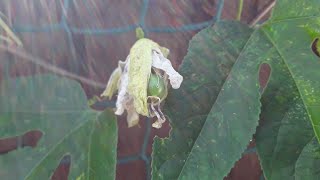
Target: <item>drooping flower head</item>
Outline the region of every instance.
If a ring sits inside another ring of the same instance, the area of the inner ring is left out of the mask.
[[[118,89],[118,94],[115,115],[122,115],[125,109],[127,112],[127,118],[128,126],[131,127],[139,123],[139,114],[144,116],[151,117],[157,116],[158,120],[152,126],[159,129],[165,120],[165,118],[160,108],[160,104],[166,97],[168,89],[168,81],[170,81],[171,86],[175,89],[179,88],[184,78],[177,72],[173,69],[171,62],[166,58],[170,51],[166,48],[162,47],[150,39],[142,38],[137,41],[132,47],[128,56],[125,62],[120,61],[118,66],[111,75],[105,91],[100,95],[111,98]],[[157,90],[153,90],[154,88],[153,84],[156,84]],[[151,92],[160,92],[155,94]]]

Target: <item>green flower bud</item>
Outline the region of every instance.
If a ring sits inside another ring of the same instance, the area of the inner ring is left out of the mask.
[[[148,96],[154,96],[159,97],[161,100],[166,97],[167,91],[166,85],[163,78],[156,74],[154,74],[152,73],[149,79],[148,90]]]

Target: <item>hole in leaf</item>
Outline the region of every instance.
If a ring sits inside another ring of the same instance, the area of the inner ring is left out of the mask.
[[[30,131],[26,133],[21,137],[22,139],[22,143],[21,145],[22,147],[29,146],[33,148],[37,146],[38,141],[39,141],[43,134],[41,131],[37,130],[34,130]]]
[[[263,91],[267,85],[268,83],[269,78],[271,73],[271,69],[270,65],[266,63],[262,63],[260,66],[259,73],[259,79],[260,87],[260,91]]]
[[[64,155],[55,171],[54,172],[51,178],[51,180],[68,180],[68,178],[71,162],[71,156],[69,155]]]
[[[19,137],[10,137],[8,138],[0,139],[0,154],[4,154],[16,149],[17,147],[17,142]]]
[[[320,51],[319,38],[315,38],[312,43],[311,48],[314,54],[318,56],[319,58],[320,56]]]
[[[4,154],[17,149],[19,147],[21,148],[26,147],[28,146],[33,148],[37,146],[38,141],[40,140],[43,134],[41,131],[37,130],[31,130],[33,131],[29,131],[24,134],[20,136],[16,136],[2,139],[0,139],[0,154]]]

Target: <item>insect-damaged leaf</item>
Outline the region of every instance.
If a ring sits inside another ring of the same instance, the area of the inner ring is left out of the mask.
[[[189,51],[180,70],[182,75],[186,77],[181,90],[170,93],[166,104],[167,112],[171,121],[172,129],[169,139],[156,139],[154,144],[153,159],[153,179],[195,179],[199,177],[203,179],[221,179],[226,176],[235,161],[239,158],[255,129],[258,119],[260,107],[257,83],[257,69],[261,63],[268,63],[272,70],[270,82],[263,97],[262,117],[264,121],[257,135],[257,146],[265,176],[269,179],[289,179],[293,177],[297,177],[303,168],[297,169],[297,165],[305,165],[314,169],[319,169],[316,158],[301,158],[301,153],[313,152],[304,149],[314,136],[319,137],[320,133],[320,80],[320,61],[313,53],[310,46],[315,36],[309,32],[320,32],[319,1],[301,1],[297,3],[287,0],[278,0],[271,21],[253,31],[246,27],[234,22],[221,22],[212,27],[206,29],[197,34],[190,43]]]
[[[278,180],[287,179],[319,179],[320,175],[318,169],[320,168],[319,159],[319,144],[316,140],[320,134],[320,75],[320,63],[319,58],[312,52],[311,45],[315,37],[319,36],[320,32],[320,10],[319,1],[315,0],[305,1],[297,1],[294,3],[288,0],[278,0],[270,20],[260,28],[268,39],[268,41],[258,43],[268,43],[272,45],[273,53],[266,54],[269,58],[278,56],[278,66],[276,61],[272,66],[272,75],[262,100],[263,107],[261,116],[262,120],[257,132],[256,144],[261,163],[266,179]]]
[[[36,147],[32,148],[28,147],[20,148],[7,153],[0,155],[0,174],[7,179],[49,179],[64,155],[70,155],[71,159],[71,164],[69,176],[70,179],[76,179],[80,177],[87,179],[95,179],[103,177],[106,179],[114,179],[115,173],[117,134],[116,118],[110,110],[99,113],[88,108],[86,97],[80,85],[74,81],[52,75],[41,75],[12,79],[7,79],[6,82],[1,84],[0,92],[1,96],[0,103],[0,138],[4,138],[21,135],[31,130],[37,130],[42,132],[43,134]]]

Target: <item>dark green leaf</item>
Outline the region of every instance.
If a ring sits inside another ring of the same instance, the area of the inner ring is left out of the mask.
[[[306,180],[307,179],[313,180],[320,179],[320,173],[319,169],[320,165],[320,147],[318,142],[316,138],[314,138],[306,145],[300,155],[295,167],[295,173],[296,179],[301,179]]]
[[[214,26],[203,30],[191,40],[187,56],[184,59],[180,72],[184,77],[184,82],[179,90],[172,90],[166,101],[166,113],[169,117],[172,128],[169,140],[156,138],[153,147],[153,179],[209,179],[221,179],[228,174],[233,165],[241,156],[253,134],[258,123],[260,110],[260,98],[258,76],[260,64],[264,61],[264,57],[252,60],[253,57],[257,57],[264,52],[265,44],[258,45],[254,43],[260,40],[259,32],[254,33],[247,26],[234,22],[220,22]]]
[[[313,130],[302,101],[300,98],[296,98],[298,92],[295,86],[292,86],[293,82],[289,72],[284,71],[280,72],[283,67],[277,66],[273,66],[272,73],[277,75],[270,78],[268,86],[263,96],[262,101],[263,106],[261,116],[262,120],[257,131],[256,139],[257,149],[264,172],[267,179],[295,179],[295,168],[297,159],[299,158],[304,147],[314,136]]]
[[[0,161],[1,177],[6,177],[6,179],[47,179],[51,176],[64,155],[70,155],[71,159],[71,164],[69,176],[70,179],[98,179],[102,177],[105,179],[114,179],[115,175],[117,132],[116,118],[111,111],[107,110],[102,113],[99,113],[88,108],[86,97],[80,85],[74,81],[50,75],[40,75],[38,76],[10,79],[1,85],[0,92],[1,96],[0,103],[0,125],[1,123],[0,137],[3,138],[22,135],[31,130],[39,130],[44,134],[35,148],[27,147],[21,148],[0,156]]]
[[[203,179],[222,179],[229,171],[234,163],[240,156],[252,134],[257,123],[260,105],[256,78],[259,65],[264,62],[270,65],[272,70],[271,79],[263,99],[262,119],[264,120],[257,134],[257,145],[264,172],[268,179],[290,179],[298,176],[297,163],[312,166],[312,169],[316,169],[317,163],[311,163],[310,159],[301,157],[300,153],[306,153],[311,151],[303,151],[314,136],[314,131],[318,138],[320,134],[320,70],[320,60],[312,51],[310,46],[316,34],[320,35],[320,8],[318,0],[293,2],[288,0],[278,0],[273,16],[269,22],[253,31],[236,23],[219,23],[213,28],[207,28],[194,37],[180,71],[184,75],[185,80],[180,90],[170,93],[166,106],[169,117],[171,121],[172,129],[169,139],[156,139],[154,144],[153,161],[153,173],[154,179]],[[314,158],[311,162],[318,162]],[[234,112],[237,116],[233,117]]]
[[[278,0],[273,15],[270,21],[261,28],[265,33],[269,40],[277,51],[277,53],[281,56],[280,60],[284,62],[290,73],[290,78],[293,78],[293,84],[298,90],[297,98],[301,98],[308,114],[318,140],[320,140],[320,80],[320,59],[311,51],[311,45],[314,39],[313,35],[310,34],[310,31],[314,32],[318,32],[318,36],[320,36],[320,9],[319,0],[299,1],[293,3],[289,0]]]
[[[272,61],[272,75],[267,88],[263,96],[262,103],[263,104],[261,117],[262,121],[257,132],[257,147],[262,167],[266,178],[272,180],[295,179],[318,179],[319,173],[315,170],[320,168],[319,164],[314,152],[309,149],[313,148],[310,144],[315,135],[319,140],[320,130],[320,95],[320,59],[312,52],[311,45],[317,33],[319,37],[320,8],[318,0],[300,1],[278,0],[271,19],[265,24],[260,29],[269,40],[257,43],[270,43],[274,52],[268,57],[277,57],[278,61]]]

